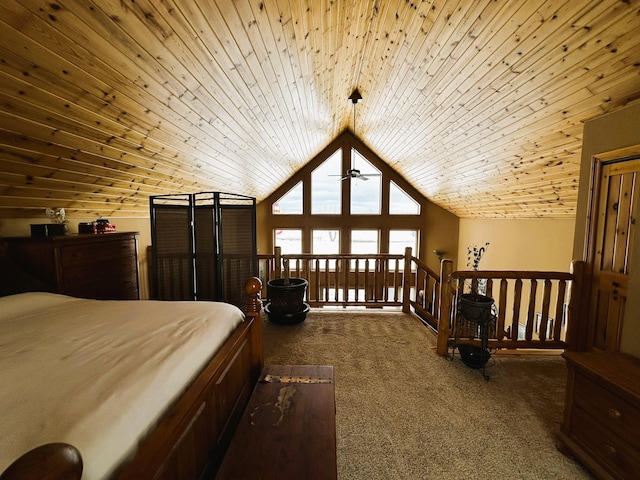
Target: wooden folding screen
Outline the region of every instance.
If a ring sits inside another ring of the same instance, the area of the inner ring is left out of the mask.
[[[256,213],[256,203],[254,198],[240,195],[218,192],[202,192],[194,194],[182,194],[151,197],[152,268],[155,298],[163,300],[201,300],[222,301],[234,304],[240,307],[244,306],[244,284],[249,277],[257,275]]]

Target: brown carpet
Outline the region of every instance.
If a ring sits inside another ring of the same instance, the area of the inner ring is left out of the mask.
[[[434,335],[412,315],[385,311],[332,311],[312,310],[302,324],[290,326],[275,325],[265,320],[264,328],[265,364],[313,364],[334,366],[336,387],[338,472],[340,479],[370,480],[383,479],[591,479],[581,466],[556,450],[554,433],[561,421],[566,377],[564,361],[558,356],[493,355],[486,370],[491,379],[485,382],[479,371],[466,367],[457,355],[453,361],[436,356]]]

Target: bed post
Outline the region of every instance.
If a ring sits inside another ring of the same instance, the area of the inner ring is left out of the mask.
[[[260,279],[256,277],[252,277],[245,283],[245,291],[249,297],[245,309],[246,319],[253,322],[252,328],[251,339],[252,365],[259,365],[258,376],[264,366],[264,361],[262,339],[262,324],[260,314],[262,306],[261,295],[262,283]]]
[[[65,443],[52,443],[39,446],[25,453],[11,464],[0,476],[0,480],[20,480],[29,479],[52,480],[80,480],[83,469],[82,457],[76,447]]]

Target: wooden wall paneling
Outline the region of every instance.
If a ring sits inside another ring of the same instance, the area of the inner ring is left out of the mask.
[[[450,85],[449,79],[455,72],[454,66],[458,57],[462,52],[462,46],[473,40],[468,35],[472,19],[468,16],[461,24],[460,32],[457,36],[449,27],[452,22],[458,22],[460,16],[465,17],[461,7],[456,6],[452,1],[452,5],[444,4],[441,12],[432,28],[427,33],[429,47],[428,56],[429,60],[426,65],[427,71],[423,72],[424,79],[416,88],[424,96],[424,100],[416,111],[416,115],[425,119],[415,135],[406,140],[412,144],[417,144],[419,139],[423,134],[430,138],[434,138],[432,131],[442,125],[443,115],[448,116],[451,109],[443,99],[448,96],[448,87],[456,87],[463,76],[457,77],[453,85]],[[396,138],[395,148],[402,148],[402,139]],[[389,152],[397,152],[390,145]],[[478,20],[482,21],[483,17]],[[476,8],[480,8],[479,4]]]
[[[18,160],[28,158],[30,163],[59,170],[55,170],[55,175],[70,174],[95,176],[99,178],[98,183],[112,180],[124,182],[137,182],[151,188],[164,183],[176,187],[181,185],[169,174],[165,174],[156,169],[156,164],[152,163],[144,164],[144,160],[136,162],[136,160],[124,162],[120,159],[132,156],[136,159],[137,155],[129,155],[107,148],[97,149],[93,152],[65,146],[52,143],[47,140],[47,130],[41,139],[31,136],[27,137],[0,129],[0,143],[7,160],[13,159]],[[40,134],[41,127],[34,130],[34,134]],[[20,129],[26,128],[20,125]],[[113,156],[107,156],[111,152]]]
[[[353,109],[346,97],[357,86],[365,99],[357,108],[356,135],[422,193],[459,216],[508,217],[569,217],[574,213],[583,121],[640,99],[639,19],[636,4],[612,0],[577,2],[545,0],[522,2],[433,2],[320,0],[316,2],[241,0],[105,2],[68,0],[45,4],[32,0],[6,0],[0,7],[0,136],[11,134],[23,139],[0,144],[2,180],[8,198],[0,215],[15,215],[20,211],[36,211],[31,205],[58,202],[71,211],[78,206],[111,215],[120,201],[127,212],[145,211],[151,185],[164,193],[233,189],[262,200],[346,129],[353,129]],[[49,176],[45,183],[18,180],[23,175]],[[88,198],[73,203],[72,191]],[[56,159],[52,150],[70,152]]]
[[[384,118],[392,118],[398,115],[397,110],[404,109],[416,99],[424,95],[415,85],[423,81],[423,77],[416,74],[428,56],[431,45],[426,40],[433,25],[435,14],[438,10],[431,2],[422,2],[418,4],[412,3],[397,6],[396,20],[386,28],[389,36],[386,44],[389,50],[384,53],[384,62],[380,61],[378,64],[393,66],[393,70],[389,76],[389,81],[384,84],[384,88],[378,88],[375,93],[381,108],[384,108]],[[374,138],[379,131],[377,127],[371,134],[370,138]],[[372,96],[373,92],[367,92],[368,96]]]
[[[132,10],[127,9],[117,22],[124,32],[137,32],[135,37],[125,43],[140,42],[140,46],[146,51],[152,52],[160,43],[164,47],[161,52],[155,53],[157,59],[149,60],[150,70],[163,68],[165,84],[172,85],[171,100],[175,97],[186,103],[189,111],[198,115],[191,120],[193,125],[208,125],[207,121],[202,124],[202,119],[215,118],[217,112],[212,109],[194,93],[203,85],[210,85],[206,80],[210,71],[205,68],[195,59],[182,42],[178,42],[175,34],[169,26],[159,21],[163,18],[159,15],[148,14],[149,10],[141,13],[135,5]],[[218,159],[218,173],[222,174],[226,171],[225,164],[228,160],[223,157]],[[182,75],[178,78],[174,74],[168,75],[172,70],[180,71],[180,65],[191,75]],[[106,6],[116,12],[123,5],[119,2],[112,2]],[[241,150],[248,142],[238,142],[232,147]],[[144,21],[137,17],[136,12],[143,16]],[[138,32],[150,32],[146,36]],[[225,133],[229,134],[233,132],[232,128]],[[183,163],[189,163],[186,158]],[[247,129],[250,124],[243,126]],[[243,157],[250,158],[250,154]],[[205,161],[201,157],[199,161]],[[157,62],[159,66],[153,65]],[[183,37],[192,38],[186,35]],[[192,134],[198,132],[194,130]]]
[[[212,4],[205,3],[193,8],[181,24],[186,32],[181,33],[181,40],[190,44],[190,38],[201,38],[197,31],[192,34],[188,31],[190,24],[200,25],[200,32],[206,32],[205,41],[199,41],[197,50],[202,51],[203,58],[208,59],[212,68],[207,68],[203,75],[212,75],[211,87],[216,90],[211,92],[207,91],[208,85],[203,85],[203,92],[207,97],[218,98],[225,103],[224,110],[231,112],[236,109],[246,109],[247,114],[253,117],[253,121],[239,127],[246,132],[259,128],[273,136],[278,129],[274,118],[270,118],[268,122],[258,120],[260,115],[266,112],[264,105],[259,104],[261,95],[252,94],[254,90],[267,83],[256,77],[254,69],[244,69],[241,65],[235,64],[232,59],[237,56],[248,58],[253,57],[251,50],[246,44],[243,25],[236,24],[235,32],[240,43],[247,49],[243,50],[237,42],[231,41],[231,24],[236,16],[233,7],[217,7]],[[250,95],[237,88],[243,82],[250,86]],[[176,8],[188,9],[188,6],[181,6]],[[261,145],[266,152],[267,145]],[[222,19],[222,11],[226,13]],[[220,39],[229,39],[224,41]]]
[[[248,66],[253,78],[250,84],[254,101],[259,107],[258,112],[269,119],[265,124],[271,128],[270,135],[279,139],[291,158],[303,162],[309,147],[302,142],[296,142],[295,139],[302,138],[299,134],[300,124],[295,125],[284,121],[288,112],[298,111],[300,107],[291,90],[283,91],[277,80],[276,70],[282,71],[291,78],[299,78],[298,74],[294,73],[293,66],[296,62],[283,62],[281,55],[270,56],[267,42],[272,41],[273,36],[263,35],[260,21],[266,17],[265,8],[271,8],[263,4],[262,9],[258,8],[258,19],[254,13],[252,7],[248,1],[234,2],[227,0],[222,0],[219,4],[220,11],[226,12],[223,21],[230,32],[242,32],[242,35],[234,35],[238,39],[235,44],[230,43],[247,60]],[[294,54],[289,52],[289,57]],[[272,62],[276,63],[275,69]],[[279,97],[282,101],[278,102]]]
[[[437,70],[436,66],[442,63],[443,59],[438,53],[439,37],[445,29],[448,20],[458,7],[458,2],[450,2],[452,4],[432,5],[433,18],[432,22],[427,19],[427,27],[420,29],[419,36],[424,38],[416,58],[419,65],[413,65],[409,68],[419,73],[413,77],[418,79],[415,90],[420,93],[415,116],[421,117],[425,108],[433,108],[433,91],[430,87],[431,79]],[[404,141],[413,145],[416,133],[415,129],[411,135],[402,135],[394,136],[391,143],[382,143],[381,147],[390,153],[394,152],[393,148]],[[388,115],[389,120],[406,115],[404,108],[397,113]],[[399,98],[403,100],[396,103],[399,107],[414,104],[414,101]],[[381,134],[390,125],[384,125],[378,130]]]
[[[107,139],[111,137],[109,136],[106,137]]]
[[[192,158],[191,156],[190,158]],[[224,171],[223,169],[222,171]]]
[[[262,37],[266,51],[265,56],[270,59],[270,78],[274,81],[277,77],[278,66],[281,62],[280,56],[274,56],[269,53],[279,49],[275,37],[281,33],[283,39],[287,41],[290,62],[299,92],[297,100],[299,112],[322,112],[324,102],[320,101],[326,93],[321,77],[337,73],[333,64],[315,65],[313,61],[316,57],[313,53],[318,46],[316,42],[319,30],[312,23],[311,12],[319,7],[314,2],[303,9],[300,2],[280,0],[275,2],[278,12],[289,12],[289,16],[275,22],[274,9],[268,5],[261,7],[259,16],[256,20],[261,27]],[[307,142],[307,150],[316,152],[327,143],[329,137],[323,142],[310,143],[312,139],[298,136]],[[302,115],[305,129],[315,129],[317,126],[308,115]],[[342,8],[334,5],[326,15],[335,15],[335,11]],[[326,122],[330,125],[330,112],[325,111]],[[339,55],[338,51],[327,52],[323,50],[324,54]],[[265,28],[267,24],[271,28]],[[331,35],[332,31],[326,34]]]

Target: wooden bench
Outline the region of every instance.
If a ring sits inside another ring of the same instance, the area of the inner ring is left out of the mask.
[[[217,480],[244,479],[321,479],[337,479],[335,408],[335,396],[332,366],[265,366],[217,474]]]

